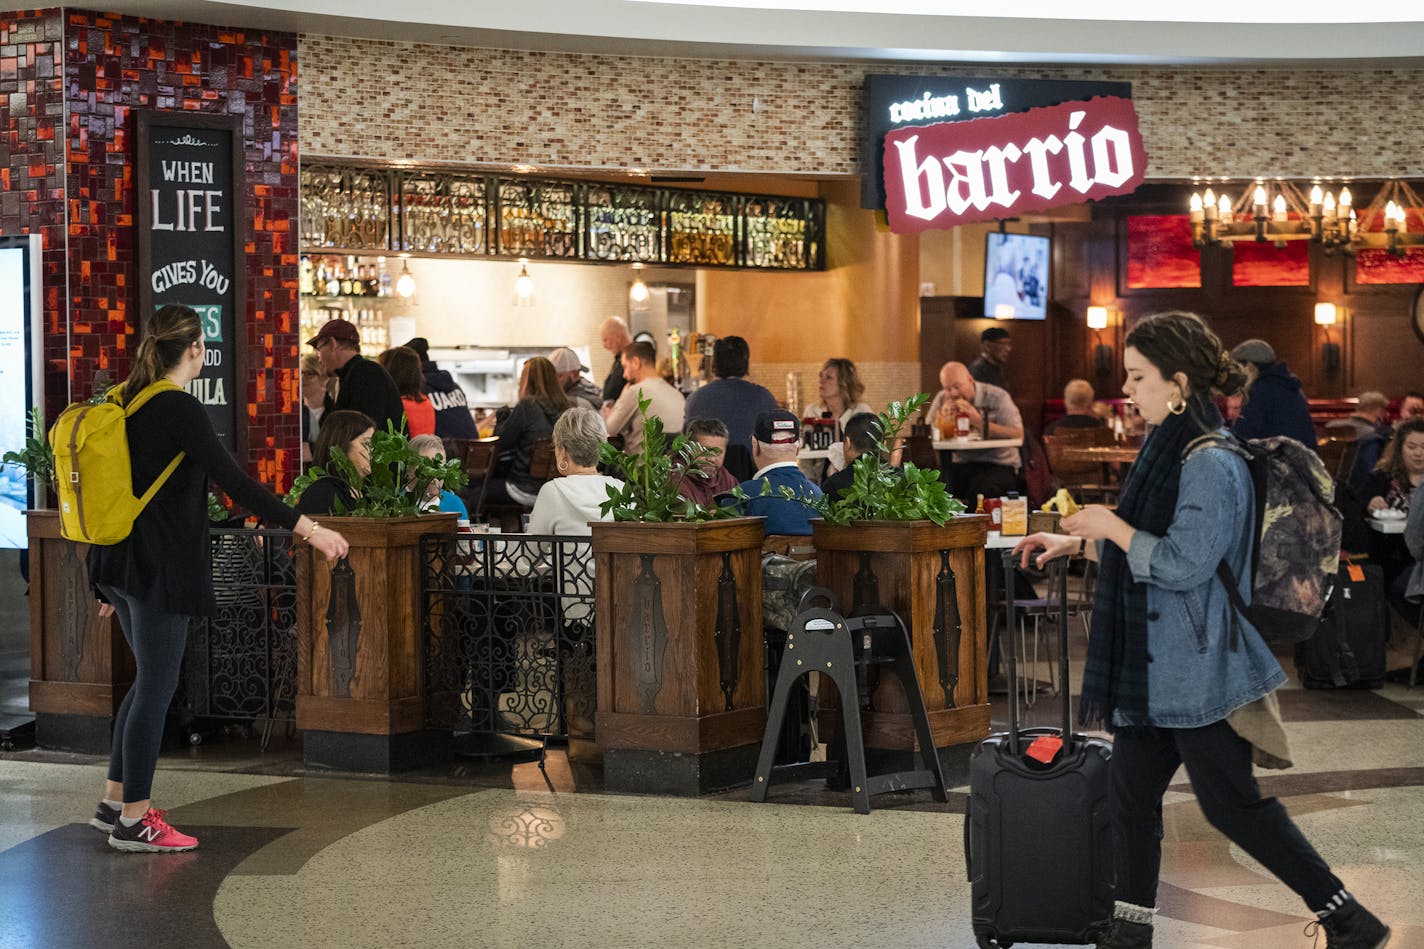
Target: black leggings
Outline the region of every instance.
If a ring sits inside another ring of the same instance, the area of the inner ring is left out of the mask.
[[[124,785],[123,801],[133,803],[149,799],[166,715],[178,682],[189,623],[187,616],[171,614],[141,602],[129,594],[104,585],[100,588],[104,596],[114,607],[126,640],[135,657],[137,674],[119,709],[114,726],[108,779]]]
[[[1222,721],[1195,729],[1129,728],[1116,732],[1111,763],[1114,839],[1116,853],[1117,899],[1140,906],[1155,907],[1163,833],[1162,798],[1180,763],[1184,765],[1201,809],[1209,822],[1300,896],[1311,910],[1322,910],[1343,887],[1275,798],[1262,798],[1252,773],[1251,746]]]

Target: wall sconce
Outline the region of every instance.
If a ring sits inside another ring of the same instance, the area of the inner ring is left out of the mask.
[[[643,263],[634,263],[632,266],[635,278],[629,290],[629,296],[631,301],[636,304],[641,304],[647,301],[650,294],[641,272],[643,268]]]
[[[1314,310],[1315,323],[1325,329],[1326,340],[1322,345],[1321,356],[1323,370],[1328,373],[1336,371],[1340,363],[1340,352],[1338,344],[1330,339],[1330,327],[1336,324],[1339,313],[1344,309],[1331,302],[1316,302]]]
[[[408,267],[408,260],[402,259],[403,267],[402,272],[395,285],[395,292],[403,299],[410,299],[416,291],[416,282]]]
[[[1090,329],[1094,330],[1097,343],[1094,348],[1094,365],[1096,372],[1100,375],[1105,375],[1111,372],[1113,360],[1113,351],[1111,346],[1102,342],[1100,332],[1107,328],[1109,320],[1108,308],[1104,306],[1088,306],[1086,313],[1087,324]]]
[[[521,307],[530,307],[534,305],[534,283],[527,271],[527,258],[520,258],[520,271],[514,283],[514,305]]]

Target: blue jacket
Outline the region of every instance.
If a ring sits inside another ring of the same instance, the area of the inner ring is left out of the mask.
[[[1232,429],[1242,439],[1288,436],[1301,442],[1315,451],[1318,443],[1300,380],[1291,373],[1285,363],[1279,361],[1262,367],[1256,380],[1249,388],[1239,416]]]
[[[765,534],[811,535],[810,517],[817,516],[812,509],[797,501],[782,497],[780,489],[783,485],[799,496],[822,497],[822,492],[796,465],[786,465],[770,469],[763,477],[745,481],[740,486],[748,497],[742,505],[742,514],[766,517]],[[763,494],[763,485],[770,482],[770,493]]]
[[[1176,728],[1200,727],[1222,720],[1238,708],[1270,693],[1287,679],[1266,643],[1244,617],[1235,613],[1215,569],[1224,556],[1235,577],[1247,577],[1254,532],[1254,498],[1245,461],[1225,448],[1205,447],[1194,452],[1183,464],[1173,522],[1161,537],[1139,530],[1134,535],[1126,558],[1135,580],[1147,584],[1148,630],[1148,722],[1132,722],[1115,718],[1115,724],[1146,724]],[[1251,594],[1249,580],[1241,588],[1242,597],[1249,605]],[[1234,649],[1231,644],[1233,623],[1240,632]]]

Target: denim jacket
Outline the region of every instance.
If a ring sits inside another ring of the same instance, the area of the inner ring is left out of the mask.
[[[1183,464],[1173,520],[1165,535],[1159,537],[1139,529],[1133,536],[1126,558],[1135,580],[1147,584],[1148,632],[1148,708],[1146,722],[1124,721],[1115,713],[1115,725],[1145,724],[1176,728],[1200,727],[1225,719],[1231,712],[1275,690],[1287,677],[1264,641],[1246,619],[1233,611],[1226,590],[1214,572],[1224,556],[1235,577],[1248,577],[1254,526],[1254,498],[1245,461],[1225,448],[1206,447],[1193,452]],[[1241,586],[1242,599],[1250,603],[1250,583]],[[1232,624],[1239,630],[1233,644]]]

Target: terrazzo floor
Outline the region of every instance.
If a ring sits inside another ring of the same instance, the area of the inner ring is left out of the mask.
[[[189,855],[118,855],[87,822],[104,775],[102,760],[35,750],[0,755],[0,949],[275,947],[945,947],[973,948],[962,842],[963,784],[939,805],[924,790],[876,797],[871,815],[853,815],[844,797],[813,783],[776,785],[768,805],[747,804],[744,790],[694,800],[605,794],[595,769],[551,752],[546,775],[531,762],[503,763],[388,779],[304,772],[291,742],[263,754],[252,741],[221,741],[164,755],[154,789],[175,825],[200,837],[203,846]],[[1377,693],[1283,691],[1282,705],[1297,758],[1296,769],[1260,775],[1265,792],[1279,796],[1349,887],[1395,928],[1391,949],[1424,949],[1424,691],[1391,684]],[[1308,949],[1307,914],[1292,894],[1206,825],[1182,774],[1165,801],[1166,838],[1156,944],[1161,949]],[[1051,699],[1035,712],[1051,720]]]

